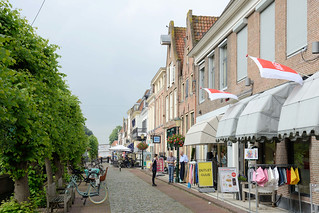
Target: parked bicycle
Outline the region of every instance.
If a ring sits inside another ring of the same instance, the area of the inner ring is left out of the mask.
[[[107,198],[108,195],[106,182],[105,181],[107,173],[108,167],[107,167],[104,174],[101,176],[99,175],[99,171],[95,170],[90,170],[88,171],[88,175],[84,180],[88,185],[86,191],[80,191],[78,187],[77,178],[77,176],[72,176],[71,178],[71,182],[68,184],[72,187],[75,187],[77,192],[81,195],[84,200],[83,205],[87,204],[86,203],[86,199],[89,198],[89,200],[95,204],[100,204],[104,202]]]

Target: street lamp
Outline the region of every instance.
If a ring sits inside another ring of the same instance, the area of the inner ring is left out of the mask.
[[[144,168],[144,164],[143,151],[145,150],[142,150],[142,171]],[[142,134],[141,136],[141,140],[143,143],[144,138],[144,134]]]

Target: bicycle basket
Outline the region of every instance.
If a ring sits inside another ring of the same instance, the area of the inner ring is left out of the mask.
[[[100,176],[100,180],[101,182],[105,180],[106,178],[107,173],[108,169],[108,166],[105,171],[104,175]]]

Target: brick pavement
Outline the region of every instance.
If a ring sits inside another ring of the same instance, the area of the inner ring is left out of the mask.
[[[181,188],[176,184],[170,185],[157,177],[156,182],[157,186],[156,188],[164,193],[168,195],[180,203],[194,212],[208,213],[215,212],[217,213],[236,212],[236,213],[247,212],[232,206],[225,206],[224,202],[214,199],[208,196],[201,193],[197,193],[192,191],[185,190]],[[151,178],[147,171],[143,171],[139,169],[129,170],[147,183],[151,184]],[[208,203],[211,202],[211,204]]]

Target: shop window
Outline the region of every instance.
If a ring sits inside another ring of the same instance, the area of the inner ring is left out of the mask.
[[[258,163],[263,164],[275,164],[275,157],[276,143],[272,142],[274,143],[260,143],[258,148],[259,152],[258,155],[261,156],[260,161],[259,159]]]
[[[310,180],[310,172],[309,159],[309,155],[310,139],[306,141],[300,140],[299,140],[292,142],[293,141],[288,142],[288,163],[290,164],[294,164],[294,166],[299,168],[300,183],[299,181],[298,186],[298,187],[291,185],[291,192],[298,192],[298,191],[303,195],[309,196],[310,192],[309,186]]]

